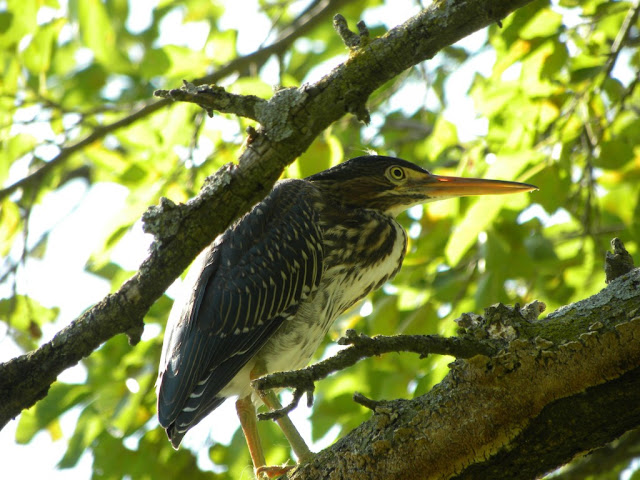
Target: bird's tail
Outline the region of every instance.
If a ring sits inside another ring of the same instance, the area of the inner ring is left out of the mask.
[[[207,402],[204,408],[200,408],[192,410],[184,409],[180,411],[176,419],[165,428],[168,437],[174,449],[177,450],[183,438],[189,429],[190,429],[198,423],[205,417],[225,401],[227,397],[214,397],[211,401]]]

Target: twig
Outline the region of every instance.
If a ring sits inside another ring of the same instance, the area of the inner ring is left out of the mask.
[[[340,14],[336,14],[333,18],[333,24],[334,28],[341,38],[346,46],[350,49],[354,49],[360,47],[363,42],[369,39],[369,33],[365,23],[361,21],[357,25],[360,34],[353,33],[348,27],[346,19]]]
[[[632,6],[630,7],[616,38],[611,48],[611,52],[609,57],[607,60],[605,74],[604,78],[608,78],[612,71],[619,56],[620,52],[626,41],[637,18],[640,11],[640,0],[636,0]]]
[[[613,249],[613,253],[607,251],[605,257],[605,272],[606,278],[605,280],[607,284],[619,277],[633,270],[634,266],[633,259],[626,249],[622,241],[618,238],[613,238],[611,241],[611,245]]]
[[[285,407],[268,412],[263,413],[259,413],[257,416],[259,420],[276,420],[288,414],[298,406],[300,400],[306,391],[307,394],[307,405],[311,406],[313,402],[313,391],[314,387],[311,383],[311,390],[307,390],[300,388],[295,390],[293,394],[293,398],[291,402]]]
[[[481,340],[463,337],[443,337],[436,335],[412,335],[380,336],[370,337],[363,334],[358,334],[353,330],[347,330],[344,337],[340,338],[337,343],[351,346],[339,352],[334,356],[303,369],[286,372],[277,372],[257,379],[252,382],[252,386],[260,391],[274,388],[291,387],[295,388],[293,401],[286,407],[266,414],[262,414],[260,418],[274,419],[283,416],[295,408],[303,394],[307,393],[309,406],[313,399],[314,382],[322,379],[334,372],[342,370],[357,363],[361,359],[390,352],[409,352],[418,353],[422,359],[430,354],[450,355],[459,358],[469,358],[479,354],[491,356],[499,350],[498,342],[485,339]]]
[[[188,81],[183,81],[184,85],[180,89],[164,90],[156,90],[154,93],[155,96],[176,101],[195,103],[204,109],[211,118],[214,110],[223,113],[229,113],[252,119],[257,121],[256,107],[267,103],[267,101],[254,95],[241,95],[229,93],[222,87],[215,85],[206,85],[196,86]]]
[[[373,411],[375,411],[381,407],[383,407],[389,404],[389,402],[384,400],[374,400],[369,398],[358,392],[354,392],[353,397],[354,402],[355,402]]]

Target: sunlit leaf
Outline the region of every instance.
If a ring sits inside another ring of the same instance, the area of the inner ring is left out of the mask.
[[[457,227],[449,239],[445,252],[447,258],[451,265],[457,264],[467,251],[471,245],[477,241],[478,234],[490,224],[504,205],[514,205],[519,199],[511,197],[488,196],[479,198],[469,209],[461,223]],[[525,165],[534,159],[525,154],[499,157],[486,174],[487,178],[515,178]]]
[[[117,47],[116,33],[112,25],[112,19],[110,18],[104,3],[99,0],[79,0],[78,5],[79,23],[80,31],[85,43],[93,52],[99,62],[116,72],[127,72],[129,69],[128,61]]]
[[[25,411],[21,414],[16,433],[16,443],[25,444],[31,441],[34,436],[40,431],[47,428],[53,422],[62,414],[83,401],[89,397],[90,393],[90,388],[85,385],[78,385],[59,383],[58,382],[53,384],[45,398],[39,402],[33,407]]]
[[[6,257],[14,244],[13,240],[18,233],[21,225],[21,217],[17,205],[5,199],[1,204],[0,213],[0,256]]]
[[[549,8],[541,9],[520,29],[520,37],[524,39],[532,39],[538,37],[546,37],[552,35],[558,34],[561,26],[563,23],[563,19],[561,14],[553,11]]]
[[[2,26],[4,31],[0,38],[0,48],[6,48],[12,45],[17,45],[24,36],[35,31],[37,27],[36,19],[36,15],[38,7],[38,0],[8,0],[3,13]]]
[[[33,298],[22,295],[16,295],[9,298],[0,299],[0,316],[14,333],[13,338],[20,346],[26,350],[30,350],[34,348],[38,339],[42,336],[41,327],[46,324],[55,321],[59,313],[59,307],[48,308],[43,305]]]
[[[433,131],[425,143],[425,148],[429,153],[430,157],[434,160],[440,155],[443,150],[458,144],[458,139],[456,126],[444,119],[444,117],[437,118],[437,120]]]
[[[24,59],[24,63],[26,67],[36,74],[46,72],[50,67],[52,56],[53,48],[62,27],[66,23],[64,19],[59,19],[40,27],[25,50],[22,53]]]
[[[338,320],[314,358],[330,353],[345,327],[369,334],[456,334],[455,318],[464,312],[480,313],[489,303],[541,300],[552,310],[603,288],[603,259],[611,236],[619,236],[635,258],[640,250],[640,89],[636,85],[640,67],[636,25],[632,25],[617,57],[611,55],[614,42],[625,30],[623,22],[635,5],[622,1],[535,0],[470,38],[448,48],[375,91],[365,102],[373,121],[366,127],[348,113],[317,137],[283,176],[302,178],[369,151],[406,158],[438,173],[527,181],[541,188],[536,192],[500,197],[441,201],[398,215],[398,222],[410,232],[407,257],[396,277],[365,300],[372,311],[362,318],[360,304]],[[96,300],[72,280],[77,271],[117,290],[132,274],[127,251],[141,214],[163,196],[182,203],[196,196],[207,176],[226,163],[237,162],[249,125],[259,128],[255,121],[217,113],[209,119],[199,107],[178,102],[155,109],[154,89],[176,88],[206,74],[227,71],[219,83],[231,92],[271,98],[275,89],[315,81],[352,56],[331,26],[330,17],[291,28],[290,22],[307,7],[299,2],[259,0],[256,11],[209,0],[130,2],[122,0],[8,0],[0,11],[0,189],[27,178],[25,187],[14,190],[0,202],[0,275],[3,279],[0,318],[8,330],[6,335],[22,349],[34,349],[72,319],[67,296],[44,300],[32,274],[49,270],[52,254],[62,251],[69,258],[56,258],[56,281],[43,284],[63,283],[78,312]],[[251,461],[240,428],[226,446],[209,439],[200,451],[174,450],[156,421],[154,384],[164,328],[173,301],[170,289],[147,312],[143,341],[131,348],[124,335],[111,339],[81,362],[88,377],[83,385],[54,383],[48,396],[20,416],[16,438],[26,452],[37,432],[45,432],[67,450],[59,466],[72,469],[85,455],[92,459],[92,479],[208,478],[234,479],[252,476]],[[376,399],[408,398],[426,393],[448,373],[449,357],[389,354],[369,359],[318,382],[310,420],[313,438],[330,442],[371,417],[371,412],[352,401],[354,390]],[[75,247],[83,235],[59,236],[84,203],[69,207],[70,214],[44,233],[38,215],[53,205],[45,199],[80,176],[90,199],[104,182],[120,185],[126,201],[108,225],[98,217],[81,228],[103,231],[90,250]],[[396,26],[400,4],[373,0],[365,2],[342,2],[340,10],[352,27],[359,18],[367,19],[372,40]],[[274,422],[260,422],[268,462],[280,463],[290,458],[289,447]],[[303,35],[263,63],[259,54],[248,63],[239,58],[246,52],[285,38],[293,32]],[[58,158],[55,169],[42,176],[29,176],[52,158]],[[84,141],[70,156],[55,157],[63,149]],[[207,447],[217,473],[205,472]],[[611,74],[606,66],[615,58]],[[56,250],[60,243],[72,248]]]

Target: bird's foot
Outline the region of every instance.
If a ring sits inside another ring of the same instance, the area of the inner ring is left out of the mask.
[[[270,479],[276,478],[286,474],[289,471],[295,467],[295,465],[285,465],[279,466],[262,466],[255,469],[256,478],[261,479],[265,478]]]

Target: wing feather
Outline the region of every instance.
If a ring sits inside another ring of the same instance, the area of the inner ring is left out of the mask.
[[[278,328],[318,286],[323,269],[322,235],[318,225],[318,213],[314,206],[320,195],[314,186],[302,180],[290,180],[278,183],[272,193],[223,234],[200,256],[187,277],[184,295],[175,302],[166,331],[158,382],[158,410],[159,420],[177,445],[186,431],[222,402],[216,395],[259,350]]]

